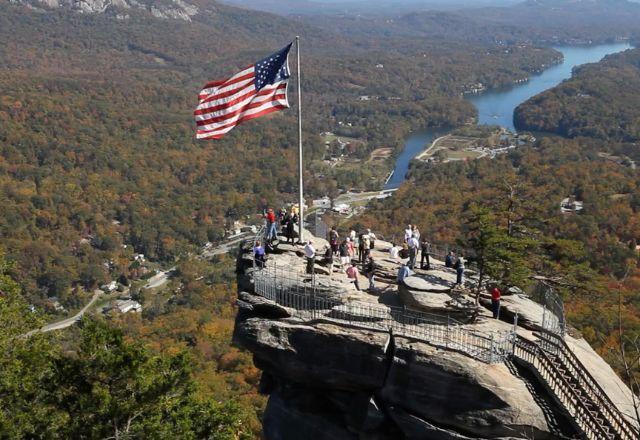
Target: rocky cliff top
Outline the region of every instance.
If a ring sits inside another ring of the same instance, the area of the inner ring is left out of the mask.
[[[191,21],[192,18],[200,13],[198,6],[183,0],[156,0],[152,1],[148,0],[9,0],[13,3],[23,4],[37,10],[44,11],[54,9],[64,9],[79,13],[92,14],[100,14],[108,11],[116,13],[118,18],[123,19],[129,18],[128,12],[133,11],[142,11],[147,12],[157,18],[172,19],[177,19],[187,21]]]
[[[376,264],[376,288],[370,291],[366,277],[359,278],[361,291],[357,291],[336,262],[316,262],[314,278],[304,274],[305,261],[300,247],[280,243],[269,256],[265,269],[254,268],[250,244],[246,245],[238,261],[240,309],[235,330],[235,340],[254,354],[255,363],[263,372],[262,391],[271,395],[263,420],[266,439],[363,439],[578,438],[581,429],[532,366],[509,355],[515,336],[537,344],[543,310],[541,306],[522,294],[503,296],[503,320],[493,320],[486,301],[477,309],[465,286],[455,286],[455,274],[439,261],[432,259],[431,270],[418,270],[399,287],[395,280],[401,261],[389,258],[390,244],[378,240],[372,255]],[[625,414],[632,415],[631,393],[626,386],[584,340],[566,336],[565,340],[616,407]],[[319,252],[328,244],[317,236],[313,241]],[[514,331],[513,318],[517,313],[519,326]],[[469,282],[473,283],[473,272],[469,271]]]

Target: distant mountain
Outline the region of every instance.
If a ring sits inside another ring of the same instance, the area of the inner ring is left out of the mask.
[[[149,13],[158,18],[169,18],[180,19],[191,22],[191,18],[201,13],[201,8],[195,4],[182,0],[71,0],[11,0],[12,3],[19,3],[27,5],[34,9],[42,11],[57,9],[66,9],[82,13],[92,14],[93,13],[117,13],[120,18],[126,18],[129,16],[128,12],[135,11],[144,11]]]
[[[319,14],[324,15],[344,14],[374,16],[379,15],[395,15],[415,11],[438,10],[452,10],[467,7],[502,6],[516,3],[520,0],[345,0],[222,0],[223,3],[251,9],[266,11],[282,15],[302,14],[315,15]]]

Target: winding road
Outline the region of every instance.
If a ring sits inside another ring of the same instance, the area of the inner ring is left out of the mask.
[[[39,329],[33,330],[25,334],[25,336],[30,336],[38,332],[46,333],[47,332],[67,328],[79,321],[84,315],[103,294],[102,290],[95,290],[93,296],[89,302],[75,315],[69,318],[53,323],[46,325]]]

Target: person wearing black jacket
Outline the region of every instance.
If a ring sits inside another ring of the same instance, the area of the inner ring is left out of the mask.
[[[430,270],[430,244],[427,239],[423,237],[423,238],[421,242],[421,257],[420,268],[424,270]],[[426,264],[425,266],[425,262],[426,260]]]

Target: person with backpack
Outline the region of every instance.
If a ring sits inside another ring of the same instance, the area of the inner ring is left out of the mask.
[[[348,266],[350,262],[349,251],[348,242],[345,238],[339,246],[339,251],[341,266],[341,270],[344,272]]]
[[[375,291],[375,272],[376,266],[373,257],[369,257],[367,264],[366,264],[364,273],[367,277],[369,282],[369,291],[371,292]]]
[[[424,270],[430,270],[430,244],[426,237],[423,237],[421,244],[421,257],[420,268]],[[425,266],[425,262],[426,260],[426,264]]]
[[[338,254],[339,252],[339,245],[340,247],[339,239],[339,235],[335,228],[332,228],[329,233],[329,241],[331,249],[334,254]]]

